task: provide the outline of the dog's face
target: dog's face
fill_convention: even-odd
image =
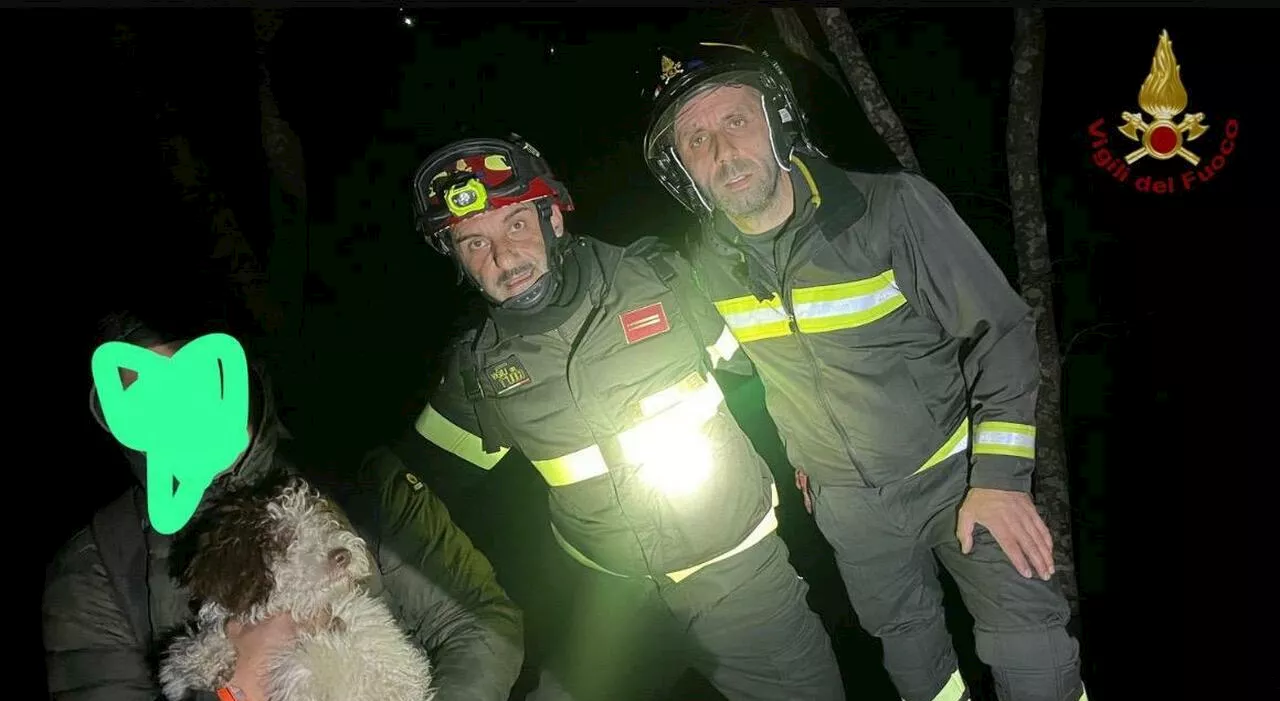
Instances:
[[[270,568],[274,585],[266,607],[273,611],[295,611],[295,619],[309,610],[321,608],[335,596],[361,584],[371,573],[371,561],[364,541],[355,534],[332,505],[306,489],[288,487],[279,497],[268,504],[267,512],[286,547],[283,555],[272,562]]]
[[[209,526],[201,531],[195,554],[182,577],[196,599],[215,602],[232,615],[254,622],[279,612],[290,612],[298,622],[323,616],[331,600],[359,585],[372,573],[372,560],[362,539],[355,534],[332,503],[322,497],[302,480],[296,480],[266,494],[232,496],[209,511]]]

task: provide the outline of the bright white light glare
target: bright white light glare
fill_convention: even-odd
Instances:
[[[644,483],[670,497],[685,496],[697,490],[708,478],[714,466],[714,457],[709,440],[697,431],[664,431],[662,436],[655,435],[651,434],[639,436],[625,444],[626,455],[640,465],[639,476]]]
[[[414,19],[411,17],[403,17],[402,20],[406,26],[412,27],[414,24]]]
[[[639,474],[643,482],[670,497],[681,497],[695,491],[706,482],[716,464],[713,447],[703,429],[708,421],[716,415],[723,396],[713,378],[705,378],[700,387],[691,391],[679,384],[642,401],[642,410],[650,417],[618,436],[626,458],[640,467]]]

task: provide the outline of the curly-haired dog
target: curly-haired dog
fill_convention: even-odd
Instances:
[[[270,662],[266,683],[269,701],[426,701],[433,696],[428,658],[403,634],[386,605],[366,592],[362,584],[374,565],[363,540],[349,529],[332,505],[300,478],[259,493],[230,497],[209,508],[206,527],[197,532],[195,553],[181,578],[201,604],[195,629],[172,642],[162,663],[160,677],[166,698],[176,701],[192,690],[215,690],[231,680],[236,655],[224,629],[231,619],[252,625],[279,613],[291,613],[298,630],[297,645],[276,655]]]

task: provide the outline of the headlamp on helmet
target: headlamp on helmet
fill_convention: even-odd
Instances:
[[[574,207],[567,189],[557,180],[537,149],[513,134],[509,140],[482,138],[459,141],[438,150],[426,159],[415,172],[412,189],[418,230],[435,250],[447,256],[452,254],[450,228],[464,219],[513,204],[549,197],[564,211],[572,211]]]
[[[711,88],[730,85],[748,85],[759,91],[775,160],[783,171],[789,171],[791,154],[797,146],[813,153],[822,154],[808,137],[805,127],[806,116],[799,106],[790,82],[778,63],[765,52],[757,52],[746,46],[704,42],[699,44],[692,55],[679,57],[673,52],[664,52],[660,61],[659,83],[654,90],[650,122],[645,136],[644,151],[646,163],[662,185],[684,206],[694,213],[704,216],[710,215],[714,209],[710,199],[701,192],[678,156],[674,134],[675,119],[686,103],[695,96]]]

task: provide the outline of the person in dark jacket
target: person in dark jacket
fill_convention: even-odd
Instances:
[[[902,698],[908,701],[955,701],[969,696],[944,621],[935,555],[954,577],[973,616],[978,654],[992,669],[1000,699],[1023,701],[1075,701],[1083,696],[1077,642],[1065,630],[1070,611],[1054,574],[1050,535],[1031,498],[1038,368],[1033,314],[938,188],[916,173],[853,173],[834,166],[808,141],[803,114],[779,65],[746,47],[703,43],[689,56],[665,56],[645,144],[646,163],[669,192],[702,220],[691,253],[702,283],[763,381],[767,402],[818,526],[832,546],[860,624],[883,642],[884,663]]]
[[[490,470],[510,451],[529,459],[548,485],[551,531],[581,577],[573,611],[565,611],[566,643],[550,655],[532,699],[636,699],[660,691],[688,666],[698,670],[729,699],[843,700],[842,682],[826,631],[806,601],[807,585],[796,573],[776,529],[777,490],[767,465],[730,414],[712,371],[717,363],[737,356],[737,344],[710,303],[685,288],[692,274],[688,264],[651,237],[624,248],[567,232],[563,212],[573,209],[572,199],[535,148],[515,135],[511,140],[471,139],[449,144],[427,158],[414,176],[414,198],[421,232],[488,301],[488,316],[450,350],[444,375],[416,424],[416,433],[396,450],[402,461],[425,474],[445,469],[452,460]],[[676,665],[646,657],[666,642],[688,649]]]
[[[166,537],[151,528],[147,518],[145,455],[122,446],[138,483],[94,515],[92,525],[77,532],[55,556],[48,568],[42,606],[43,638],[50,696],[56,701],[155,701],[160,698],[157,656],[168,636],[194,619],[194,603],[175,575],[185,552],[189,552],[191,528]],[[401,625],[431,658],[440,701],[505,701],[523,662],[523,616],[502,590],[487,560],[453,524],[442,504],[419,484],[373,466],[361,473],[362,498],[353,498],[347,514],[377,560],[370,591],[387,603]],[[193,521],[219,496],[297,471],[279,455],[278,440],[288,434],[277,419],[268,375],[259,364],[251,365],[250,444],[231,468],[219,476],[204,494]],[[183,344],[213,329],[169,326],[125,313],[109,315],[103,324],[100,342],[124,341],[171,357]],[[278,618],[250,630],[228,630],[241,655],[234,683],[253,701],[264,701],[251,666],[292,637],[291,622]],[[96,418],[106,428],[95,390],[90,403]],[[133,370],[121,370],[121,381],[127,385],[138,376]]]

